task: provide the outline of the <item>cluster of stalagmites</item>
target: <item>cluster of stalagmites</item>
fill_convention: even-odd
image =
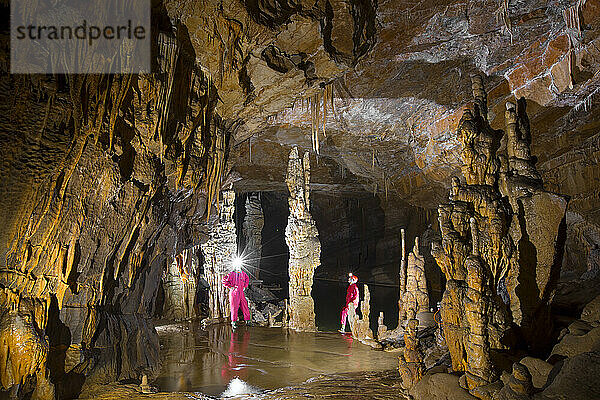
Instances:
[[[310,213],[310,160],[307,151],[301,159],[295,146],[290,153],[286,178],[286,182],[289,192],[289,214],[285,234],[286,243],[289,249],[289,292],[290,306],[289,324],[290,328],[301,331],[316,331],[315,321],[314,304],[311,294],[315,269],[320,265],[320,258],[321,246],[316,225]]]
[[[410,320],[418,320],[418,327],[425,328],[433,326],[434,324],[429,305],[429,295],[427,287],[427,280],[425,272],[425,258],[421,253],[419,247],[419,237],[415,238],[413,250],[406,256],[405,230],[401,228],[401,260],[399,276],[399,284],[400,288],[399,293],[398,307],[399,311],[398,318],[399,323],[397,328],[393,330],[389,330],[383,323],[383,313],[380,313],[378,324],[378,341],[389,340],[403,336]]]
[[[462,171],[465,182],[453,177],[449,203],[439,206],[439,222],[442,240],[432,246],[432,253],[447,280],[441,306],[441,315],[445,340],[451,355],[453,371],[464,371],[463,385],[474,393],[475,388],[489,384],[498,379],[498,371],[491,359],[490,350],[511,348],[518,341],[535,350],[546,345],[551,327],[549,321],[549,300],[560,269],[564,239],[564,220],[567,203],[566,197],[545,191],[529,150],[531,137],[524,101],[519,101],[518,105],[506,103],[506,142],[501,146],[503,132],[494,130],[490,127],[487,116],[487,101],[481,78],[475,75],[472,79],[474,110],[466,110],[460,121],[457,133],[463,145],[461,156],[463,163]],[[514,372],[520,377],[518,365]]]

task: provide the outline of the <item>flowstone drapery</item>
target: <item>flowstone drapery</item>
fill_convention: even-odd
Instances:
[[[447,280],[446,290],[443,295],[441,312],[446,342],[450,351],[454,370],[466,372],[466,384],[470,390],[495,380],[496,374],[490,359],[490,348],[500,349],[510,343],[508,333],[512,321],[518,326],[517,334],[521,334],[529,346],[534,347],[542,342],[533,340],[532,332],[543,338],[550,330],[546,320],[548,303],[556,275],[559,271],[564,243],[563,226],[567,200],[562,196],[544,191],[529,150],[530,140],[529,126],[523,101],[518,114],[513,103],[507,103],[507,156],[500,147],[501,131],[495,131],[490,127],[487,116],[487,99],[481,78],[475,75],[472,79],[474,110],[466,110],[460,121],[457,134],[463,145],[461,156],[463,163],[462,171],[467,183],[461,183],[458,178],[453,178],[449,204],[441,204],[438,211],[442,242],[432,245],[432,253]]]
[[[233,217],[235,206],[235,192],[231,191],[222,191],[223,199],[220,206],[218,221],[211,229],[210,238],[206,243],[201,245],[204,258],[204,269],[203,276],[209,285],[209,314],[210,318],[219,319],[229,317],[230,313],[228,294],[225,287],[222,284],[222,279],[229,271],[232,265],[232,262],[237,253],[236,230],[235,223]]]
[[[249,193],[246,200],[245,209],[246,213],[243,224],[244,235],[246,242],[244,253],[247,258],[245,263],[251,280],[254,279],[259,279],[260,267],[261,247],[262,231],[264,224],[264,216],[261,204],[260,193]]]
[[[314,303],[311,295],[314,271],[320,264],[320,257],[321,247],[318,237],[318,232],[314,221],[310,213],[310,164],[309,153],[305,153],[302,159],[298,156],[298,150],[295,146],[290,153],[286,181],[289,192],[289,215],[285,233],[286,240],[289,250],[289,293],[290,301],[289,324],[290,328],[300,331],[316,331],[314,308]]]

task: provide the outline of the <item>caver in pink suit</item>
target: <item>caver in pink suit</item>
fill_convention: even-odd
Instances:
[[[347,290],[346,300],[346,304],[341,313],[341,327],[340,332],[345,332],[345,327],[350,306],[355,310],[358,306],[359,300],[359,291],[356,283],[358,280],[358,278],[350,273],[348,282],[350,284]]]
[[[238,309],[241,307],[245,322],[250,320],[250,314],[248,306],[247,299],[245,298],[244,289],[248,287],[249,281],[249,277],[245,272],[240,270],[241,271],[232,271],[223,278],[223,285],[232,289],[229,294],[231,315],[232,322],[236,322],[238,318]]]

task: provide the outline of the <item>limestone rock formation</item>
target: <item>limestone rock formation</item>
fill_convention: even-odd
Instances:
[[[189,319],[195,316],[194,308],[195,304],[195,298],[198,282],[198,276],[199,264],[195,254],[195,248],[183,250],[167,268],[163,275],[164,300],[162,312],[162,318],[175,321],[179,321]]]
[[[503,388],[498,391],[494,396],[494,400],[528,400],[535,390],[532,383],[532,377],[527,367],[520,363],[514,363],[513,366],[512,372]]]
[[[399,357],[399,371],[402,381],[402,385],[405,389],[409,389],[417,383],[423,377],[424,369],[423,358],[419,346],[419,340],[417,336],[419,321],[415,319],[410,319],[407,324],[404,337],[405,346],[403,350],[403,354]]]
[[[465,390],[459,386],[458,377],[454,375],[443,373],[438,373],[430,375],[426,375],[417,383],[412,387],[409,393],[416,400],[475,400],[478,398],[471,395]]]
[[[247,271],[251,280],[260,278],[260,267],[262,232],[264,224],[264,217],[260,197],[260,193],[248,193],[245,206],[246,213],[243,224],[243,230],[246,243],[244,251],[244,255],[248,260],[246,261]]]
[[[527,356],[520,360],[519,363],[525,366],[528,370],[532,378],[532,382],[535,389],[540,389],[545,386],[553,366],[547,362],[537,358]]]
[[[401,313],[403,317],[401,321],[415,319],[419,313],[424,313],[429,312],[429,298],[427,288],[427,282],[425,274],[425,261],[423,256],[419,252],[419,238],[416,237],[413,249],[408,256],[406,271],[406,277],[401,279],[405,284],[405,291],[402,298],[403,312]]]
[[[488,119],[486,94],[480,77],[473,76],[474,110],[466,110],[459,124],[458,135],[463,145],[462,158],[465,184],[453,177],[449,204],[439,206],[439,222],[443,242],[432,246],[432,253],[447,279],[447,287],[443,296],[441,313],[446,341],[450,350],[454,369],[466,371],[466,384],[471,389],[495,380],[495,372],[489,356],[489,348],[502,348],[508,340],[507,332],[511,321],[519,326],[519,332],[531,347],[542,346],[550,330],[547,319],[549,298],[555,284],[564,245],[564,222],[567,200],[562,196],[544,191],[529,150],[530,140],[529,125],[523,103],[518,114],[514,105],[508,103],[506,112],[507,155],[499,154],[501,133],[491,128]]]
[[[24,383],[25,379],[31,376],[37,376],[41,384],[46,382],[45,376],[47,369],[46,363],[49,350],[48,338],[35,327],[35,315],[27,304],[31,305],[32,301],[28,299],[14,304],[14,309],[0,311],[0,385],[2,389],[7,390]],[[49,398],[53,398],[53,391],[51,391],[52,396]]]
[[[377,338],[380,341],[387,336],[388,329],[386,325],[384,323],[384,313],[380,312],[378,319],[378,323]]]
[[[348,316],[352,336],[362,342],[369,345],[374,345],[374,336],[372,331],[370,328],[370,293],[368,285],[364,284],[364,295],[362,301],[360,301],[360,305],[361,317],[359,318],[353,306],[348,308],[349,311]]]
[[[526,113],[526,103],[522,98],[517,105],[507,102],[505,115],[507,144],[506,143],[507,156],[503,155],[499,157],[501,165],[498,184],[502,195],[509,200],[513,214],[510,229],[510,235],[515,245],[517,263],[507,270],[506,283],[514,322],[521,327],[522,332],[528,342],[535,343],[536,348],[547,345],[547,337],[540,337],[540,333],[549,332],[549,303],[559,275],[563,257],[566,231],[566,209],[569,198],[543,190],[543,182],[535,167],[535,160],[530,154],[531,136],[529,120]]]
[[[289,324],[290,328],[301,331],[316,331],[314,308],[314,303],[311,295],[314,271],[320,264],[320,257],[321,247],[318,236],[316,225],[310,213],[310,161],[309,154],[305,152],[303,159],[299,157],[298,150],[295,146],[290,153],[286,181],[289,192],[289,215],[285,233],[286,242],[289,249],[289,293],[290,299],[289,308]]]
[[[202,276],[207,282],[209,286],[209,317],[215,319],[222,319],[230,316],[230,312],[228,292],[222,283],[222,279],[233,268],[232,263],[237,254],[237,240],[235,223],[233,217],[235,206],[235,192],[231,190],[222,191],[222,199],[217,220],[211,229],[209,240],[205,243],[201,245],[204,261],[204,268]]]

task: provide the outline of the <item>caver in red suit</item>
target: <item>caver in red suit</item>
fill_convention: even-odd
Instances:
[[[242,269],[232,271],[223,278],[223,285],[231,289],[229,293],[231,316],[231,321],[236,322],[238,318],[238,309],[241,307],[245,322],[250,320],[250,314],[247,300],[244,293],[244,289],[248,287],[249,281],[249,277]]]
[[[349,310],[349,307],[351,307],[355,310],[358,306],[359,302],[359,291],[357,285],[358,278],[350,273],[348,281],[350,285],[347,290],[346,300],[346,304],[341,313],[341,327],[339,331],[343,333],[345,332],[346,323]]]

